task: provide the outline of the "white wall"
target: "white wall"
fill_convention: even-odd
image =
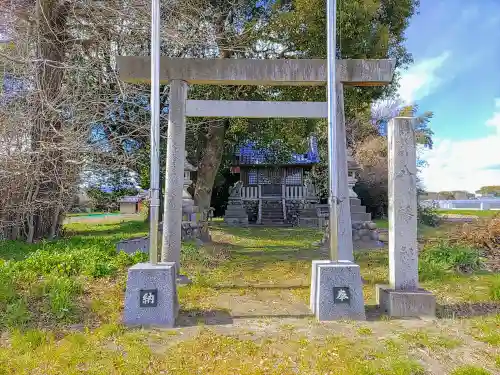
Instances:
[[[422,201],[422,204],[426,206],[433,206],[437,208],[446,209],[465,209],[488,210],[500,210],[500,198],[481,198],[483,199],[459,200],[446,200]]]

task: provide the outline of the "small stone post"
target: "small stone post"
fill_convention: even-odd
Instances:
[[[435,297],[430,293],[418,287],[418,254],[417,231],[417,184],[416,149],[414,127],[414,118],[399,117],[391,120],[388,125],[389,187],[389,277],[390,285],[377,285],[377,303],[391,316],[405,317],[412,316],[435,316]]]
[[[162,262],[175,262],[178,274],[180,268],[180,256],[182,232],[182,212],[184,176],[185,136],[186,131],[185,120],[186,105],[188,86],[186,82],[181,80],[172,80],[170,84],[169,119],[167,138],[166,172],[165,183],[165,196],[163,226],[163,235]]]

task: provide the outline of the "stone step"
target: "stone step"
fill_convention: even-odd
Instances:
[[[351,213],[351,221],[355,222],[360,221],[370,221],[371,219],[371,214],[369,213],[353,213],[355,212]]]
[[[240,207],[241,208],[233,207],[227,207],[225,212],[246,212],[246,210],[244,208]]]
[[[224,218],[248,218],[248,215],[239,214],[231,215],[226,214],[225,216],[224,214]]]
[[[241,208],[239,207],[244,207],[244,206],[243,202],[229,202],[227,205],[227,207],[236,207]]]
[[[244,211],[230,211],[226,210],[226,213],[225,211],[224,216],[236,216],[238,217],[243,216],[248,216],[246,212]]]
[[[361,206],[361,200],[358,198],[350,198],[350,205],[353,206]]]
[[[351,213],[366,213],[366,207],[364,206],[357,206],[355,205],[350,207],[351,211]]]
[[[248,216],[246,215],[226,215],[225,214],[224,219],[248,219]]]
[[[261,222],[263,223],[259,226],[270,227],[292,227],[292,225],[287,223],[281,222],[282,223],[270,222],[266,222],[268,223]]]
[[[284,219],[283,215],[272,215],[274,216],[266,215],[262,215],[261,218],[265,220],[274,220],[274,219],[278,220],[282,220]]]

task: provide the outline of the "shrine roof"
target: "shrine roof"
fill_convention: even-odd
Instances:
[[[317,140],[315,136],[310,136],[308,144],[308,150],[304,153],[298,153],[292,152],[289,158],[289,160],[277,162],[272,161],[278,159],[277,155],[269,148],[264,148],[260,147],[254,142],[250,141],[239,147],[236,151],[235,156],[239,157],[239,165],[246,165],[310,165],[317,164],[320,160],[318,151]]]

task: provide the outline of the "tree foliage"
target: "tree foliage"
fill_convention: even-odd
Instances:
[[[432,112],[425,112],[419,115],[417,106],[405,106],[401,108],[395,108],[387,114],[387,111],[375,111],[372,122],[381,134],[371,136],[358,142],[355,146],[355,158],[362,168],[359,174],[359,180],[355,188],[355,190],[373,216],[378,217],[382,217],[387,215],[388,209],[388,147],[386,135],[386,128],[387,122],[390,118],[390,112],[394,116],[411,116],[415,118],[414,124],[415,128],[416,142],[426,147],[432,147],[432,132],[429,127],[429,123],[433,115]],[[422,162],[416,164],[422,166]]]
[[[496,185],[493,185],[489,186],[484,186],[479,189],[479,190],[475,192],[482,195],[490,195],[496,197],[500,197],[500,186]]]
[[[2,144],[1,174],[0,229],[5,238],[33,240],[57,235],[64,214],[72,204],[84,170],[112,169],[117,166],[136,171],[146,186],[149,181],[149,86],[125,84],[119,80],[115,64],[117,55],[149,55],[150,25],[149,2],[144,0],[77,1],[73,0],[37,0],[32,2],[11,2],[1,6],[8,20],[6,29],[14,42],[12,48],[1,48],[0,60],[9,72],[26,84],[25,95],[0,107],[0,140]],[[326,58],[326,3],[322,0],[263,1],[259,0],[192,0],[173,2],[164,0],[162,4],[161,54],[172,57],[219,58]],[[300,119],[210,119],[196,118],[188,120],[186,144],[190,161],[199,167],[194,190],[197,204],[203,208],[209,206],[214,186],[226,183],[234,147],[249,139],[268,147],[278,138],[286,151],[300,151],[305,147],[304,139],[313,132],[318,135],[322,160],[326,161],[326,121]],[[338,58],[395,58],[397,67],[403,68],[413,61],[404,45],[404,32],[418,5],[418,0],[338,0]],[[393,84],[386,87],[345,88],[345,98],[348,144],[354,148],[380,133],[371,120],[370,105],[376,100],[392,97],[398,86],[397,76]],[[324,101],[325,87],[273,87],[195,86],[190,88],[189,97],[195,99]],[[164,168],[169,91],[167,86],[161,86],[162,172]]]
[[[23,84],[12,92],[3,94],[0,110],[1,170],[0,234],[3,238],[33,240],[55,236],[59,233],[64,215],[70,208],[78,191],[82,172],[86,168],[120,165],[127,166],[131,160],[123,141],[128,137],[99,136],[118,95],[123,88],[116,73],[114,64],[116,55],[142,53],[149,35],[147,2],[122,0],[80,2],[72,0],[37,0],[30,2],[5,2],[0,5],[0,11],[5,15],[5,29],[12,42],[12,48],[2,50],[0,57],[7,73]],[[141,124],[136,124],[133,131],[139,133]]]

